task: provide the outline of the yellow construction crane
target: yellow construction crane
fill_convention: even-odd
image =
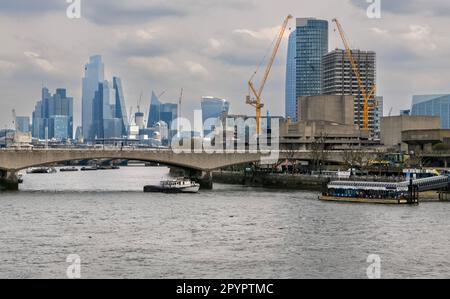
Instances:
[[[364,116],[363,120],[364,130],[368,132],[369,130],[369,111],[377,106],[376,105],[370,106],[369,101],[374,95],[376,91],[376,85],[374,84],[371,90],[368,95],[364,85],[362,81],[358,67],[354,60],[351,50],[344,31],[340,23],[337,19],[333,19],[333,21],[336,25],[338,29],[339,33],[344,44],[347,56],[350,61],[351,66],[358,83],[359,88],[364,100],[364,106],[363,110]]]
[[[258,90],[254,85],[253,80],[258,71],[256,71],[248,82],[249,90],[249,94],[246,98],[246,103],[256,108],[257,135],[260,135],[261,131],[261,111],[264,106],[261,97],[268,78],[280,46],[285,32],[287,28],[289,21],[294,17],[290,15],[286,17],[278,35],[271,57],[267,66],[262,80],[261,85]]]

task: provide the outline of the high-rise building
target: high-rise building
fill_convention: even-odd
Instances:
[[[43,139],[47,138],[52,139],[57,139],[62,141],[70,139],[73,139],[73,98],[67,97],[67,93],[65,89],[57,89],[54,95],[51,94],[48,89],[44,87],[42,90],[42,97],[41,101],[38,101],[33,112],[32,135],[34,138]]]
[[[411,115],[416,116],[439,116],[441,119],[441,129],[450,129],[450,94],[442,94],[440,95],[417,95],[413,96],[412,105]]]
[[[15,123],[16,131],[23,133],[29,133],[31,132],[30,123],[30,117],[17,116],[15,120]]]
[[[102,57],[99,55],[90,57],[89,63],[85,67],[85,74],[82,80],[82,127],[84,139],[89,140],[93,140],[95,136],[95,131],[93,127],[94,120],[93,107],[93,102],[99,87],[99,84],[104,82],[104,65],[102,61]]]
[[[115,117],[121,119],[122,127],[122,135],[125,136],[128,134],[127,130],[129,125],[128,123],[126,105],[125,107],[125,102],[122,85],[121,79],[117,77],[113,77],[113,85],[115,92],[116,101],[115,102]]]
[[[297,107],[296,90],[296,44],[297,40],[296,31],[292,31],[289,37],[288,49],[286,71],[286,76],[285,99],[285,116],[296,122],[297,120],[297,112],[296,105]]]
[[[116,102],[117,104],[117,89],[112,87],[110,82],[106,81],[99,84],[98,90],[95,94],[93,105],[93,126],[94,140],[101,139],[118,139],[123,137],[124,123],[123,116],[117,117],[117,111],[122,109],[117,109]]]
[[[298,18],[296,22],[296,55],[295,59],[296,75],[296,99],[301,96],[305,96],[318,95],[322,93],[322,58],[328,51],[328,21],[311,18]]]
[[[208,122],[212,121],[216,121],[220,124],[224,118],[228,117],[230,107],[230,103],[227,100],[214,97],[203,97],[201,102],[202,112],[202,119],[204,125],[208,120]],[[213,131],[209,129],[203,132],[205,136]]]
[[[354,116],[355,123],[359,128],[363,129],[364,125],[364,98],[361,91],[349,60],[344,50],[337,49],[323,56],[323,93],[327,95],[350,95],[354,96]],[[372,88],[376,83],[376,53],[372,51],[351,50],[355,62],[359,70],[362,83],[368,94]],[[378,138],[380,131],[380,122],[383,115],[383,97],[374,97],[369,101],[369,105],[374,108],[369,110],[369,130],[373,138]]]
[[[172,124],[178,117],[178,104],[170,103],[162,103],[153,91],[152,94],[148,120],[147,125],[148,128],[153,128],[160,122],[164,122],[167,126],[169,130],[169,140],[175,135],[175,130],[171,130]]]

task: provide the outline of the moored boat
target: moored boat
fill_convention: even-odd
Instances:
[[[48,174],[55,173],[57,172],[55,168],[43,167],[39,168],[36,168],[28,169],[26,173],[29,174]]]
[[[360,203],[385,204],[411,204],[418,203],[417,195],[411,194],[411,190],[407,182],[398,183],[353,181],[335,181],[328,184],[327,190],[318,198],[323,201],[343,202]]]
[[[71,167],[67,168],[62,168],[61,167],[60,172],[75,172],[79,171],[78,168],[74,167]]]
[[[144,192],[163,193],[198,193],[201,185],[188,179],[182,178],[177,178],[179,179],[161,181],[159,185],[149,185],[144,187]]]

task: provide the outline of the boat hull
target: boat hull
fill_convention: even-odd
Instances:
[[[371,204],[377,204],[394,205],[398,205],[409,204],[408,200],[406,199],[399,199],[401,200],[393,199],[379,199],[361,198],[343,197],[323,196],[318,197],[321,201],[336,202],[358,203]]]
[[[149,193],[189,193],[193,194],[194,193],[198,193],[200,188],[199,186],[193,186],[178,188],[166,188],[159,186],[145,186],[144,188],[144,192]]]

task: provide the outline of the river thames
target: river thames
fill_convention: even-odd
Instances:
[[[192,195],[147,194],[142,192],[143,185],[157,182],[168,174],[168,168],[125,167],[119,170],[65,173],[42,175],[25,175],[21,191],[16,193],[0,193],[0,278],[66,278],[67,256],[75,254],[81,258],[81,278],[215,278],[222,279],[259,278],[263,279],[282,278],[367,278],[368,256],[375,254],[381,258],[381,278],[450,278],[450,203],[423,203],[419,206],[380,206],[318,202],[318,193],[295,191],[283,192],[238,186],[216,185],[214,190]]]

